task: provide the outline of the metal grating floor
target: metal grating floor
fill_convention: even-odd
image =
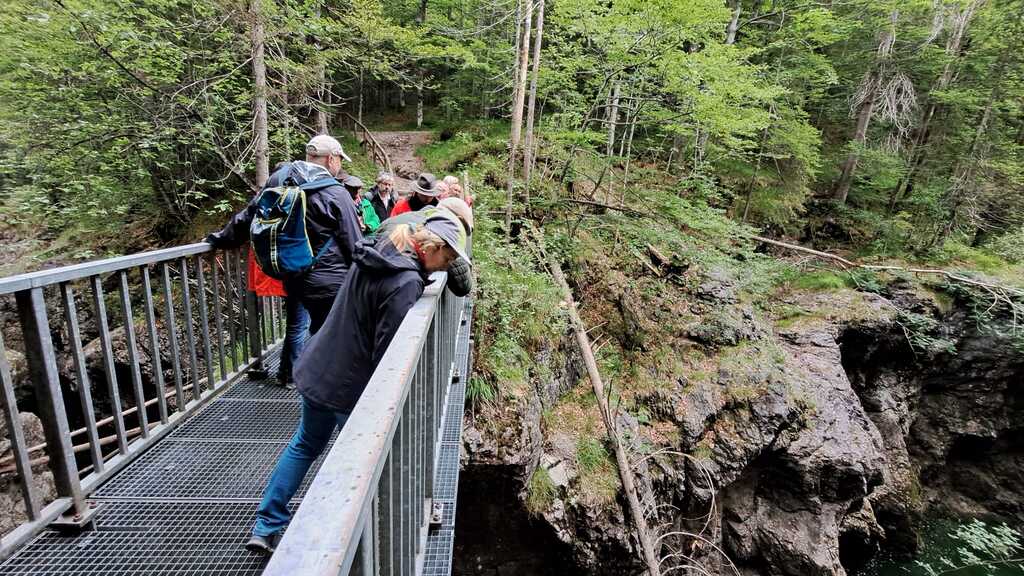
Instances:
[[[286,442],[290,440],[300,419],[301,403],[258,400],[224,399],[211,405],[185,423],[170,436],[174,439],[194,438],[199,439],[260,439]]]
[[[257,379],[251,380],[247,379],[240,382],[224,393],[222,399],[270,400],[300,403],[300,397],[296,391],[278,386],[271,379]]]
[[[210,499],[258,501],[281,452],[285,449],[287,442],[179,440],[168,438],[151,449],[109,481],[93,495],[97,499],[151,499],[200,500]],[[323,454],[313,464],[296,497],[301,498],[318,469],[322,459]]]
[[[196,575],[258,575],[266,561],[247,552],[238,544],[247,537],[256,507],[254,503],[106,502],[99,514],[95,530],[78,536],[67,536],[52,530],[46,530],[0,568],[1,574],[56,574],[72,576],[143,575],[185,574]]]

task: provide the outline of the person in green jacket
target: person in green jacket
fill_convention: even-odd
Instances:
[[[363,184],[362,180],[355,176],[350,175],[342,181],[343,186],[347,189],[356,205],[357,214],[364,235],[370,234],[376,231],[380,226],[381,222],[369,199],[362,194]]]

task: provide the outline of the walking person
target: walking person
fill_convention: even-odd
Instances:
[[[433,174],[424,172],[419,175],[412,188],[413,194],[398,201],[390,214],[390,218],[409,211],[415,212],[429,205],[436,205],[438,201],[438,195],[440,191],[436,177]]]
[[[357,248],[353,266],[322,329],[310,339],[295,371],[296,386],[302,398],[301,419],[292,439],[280,458],[265,489],[246,548],[255,553],[271,554],[291,516],[288,505],[314,461],[324,450],[335,428],[344,425],[408,311],[421,296],[430,273],[445,269],[458,257],[465,258],[466,234],[457,220],[445,215],[435,215],[420,225],[398,225],[386,237],[365,239]]]
[[[288,163],[275,171],[267,181],[264,190],[284,186],[288,181],[305,188],[304,223],[310,247],[316,256],[312,267],[303,272],[284,279],[284,287],[288,294],[296,296],[309,315],[309,333],[315,333],[323,323],[351,265],[356,243],[363,237],[350,194],[336,179],[342,172],[342,160],[350,161],[339,142],[329,135],[317,135],[307,143],[305,160],[298,160]],[[208,236],[206,241],[218,249],[235,248],[250,240],[250,227],[257,212],[257,198],[233,217],[223,229]]]

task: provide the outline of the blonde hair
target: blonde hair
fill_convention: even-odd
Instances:
[[[447,246],[447,243],[440,237],[423,226],[416,226],[412,224],[398,226],[390,232],[389,239],[394,246],[401,252],[409,251],[413,250],[413,246],[417,245],[421,248],[434,247],[432,248],[439,249]]]

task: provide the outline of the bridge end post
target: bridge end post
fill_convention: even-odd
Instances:
[[[30,375],[38,402],[40,420],[43,426],[50,466],[58,496],[70,499],[72,507],[51,524],[56,528],[90,529],[97,508],[91,508],[85,498],[71,441],[71,433],[62,394],[44,294],[42,286],[15,293]]]

